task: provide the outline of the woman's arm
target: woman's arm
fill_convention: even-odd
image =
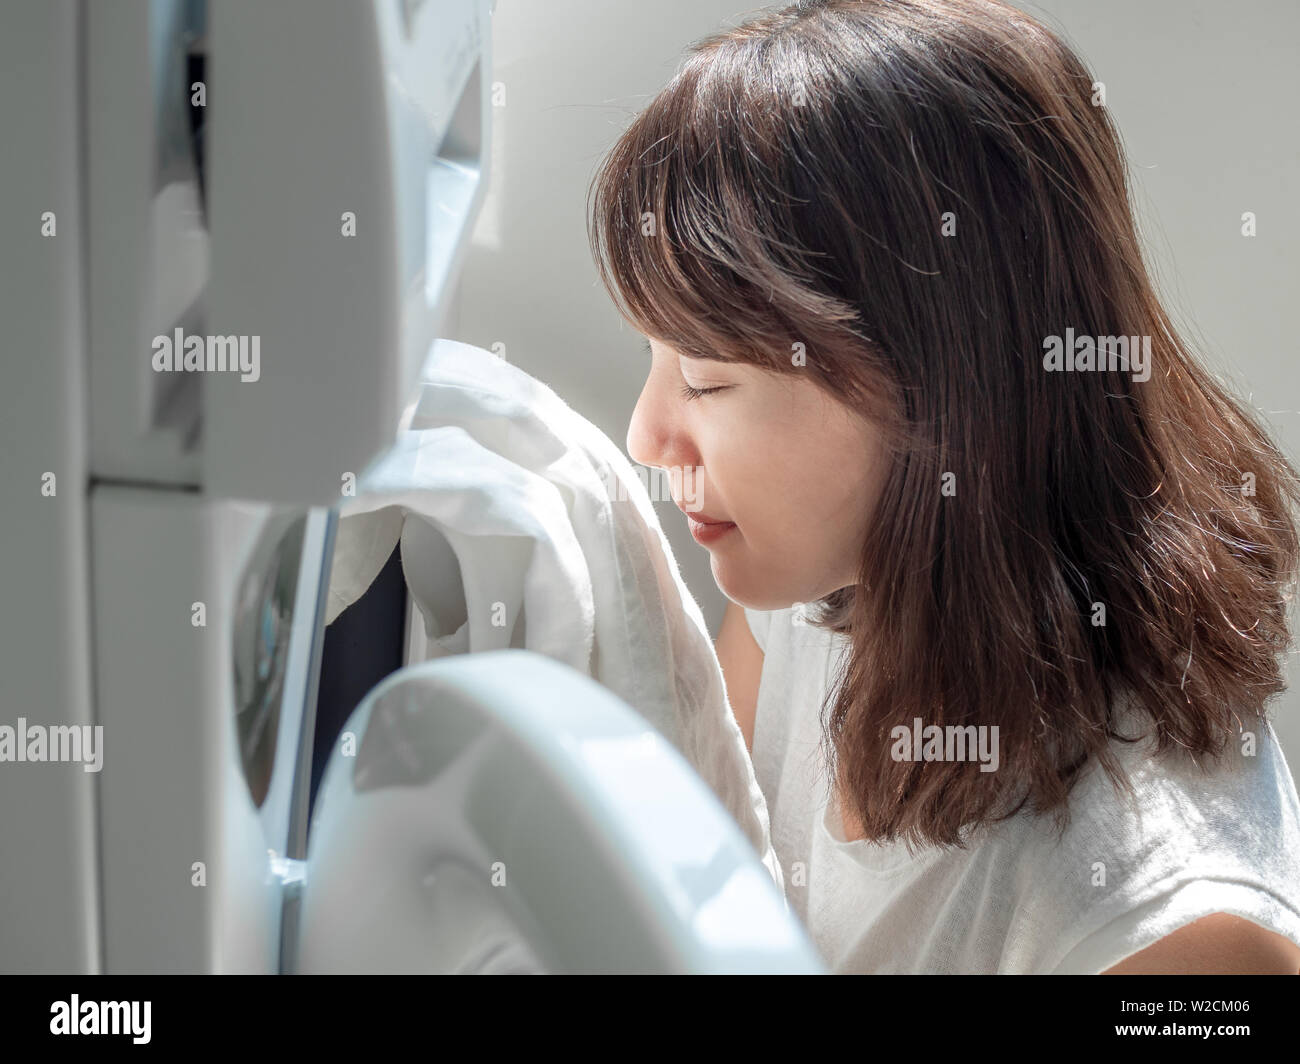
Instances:
[[[1224,913],[1215,913],[1186,925],[1100,974],[1300,974],[1300,947],[1284,937],[1243,918]]]
[[[715,645],[722,671],[727,694],[747,747],[752,754],[754,723],[759,682],[764,655],[754,638],[741,606],[729,600]]]

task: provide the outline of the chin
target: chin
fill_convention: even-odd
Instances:
[[[769,580],[755,578],[748,573],[738,572],[736,566],[719,560],[715,554],[712,559],[712,571],[715,582],[726,598],[740,606],[752,610],[766,612],[784,609],[801,600],[795,596],[784,592]]]

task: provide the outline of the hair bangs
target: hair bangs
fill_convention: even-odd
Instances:
[[[755,100],[752,67],[757,60],[742,43],[721,54],[708,40],[701,42],[666,88],[632,122],[597,171],[590,195],[590,240],[599,276],[623,317],[639,330],[683,354],[725,361],[742,361],[789,373],[792,348],[862,342],[853,327],[859,317],[852,307],[815,286],[797,249],[776,239],[798,228],[789,203],[754,191],[763,187],[777,188],[781,161],[790,157],[779,131],[789,127],[767,101]]]

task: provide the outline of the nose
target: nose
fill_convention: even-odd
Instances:
[[[668,468],[683,464],[684,449],[680,428],[676,423],[666,392],[666,383],[652,369],[641,392],[630,422],[626,442],[628,455],[635,463],[648,467]]]
[[[650,407],[649,395],[652,385],[648,379],[640,394],[629,425],[626,443],[627,452],[632,461],[642,466],[653,466],[657,464],[657,456],[662,446],[661,431],[655,428]]]

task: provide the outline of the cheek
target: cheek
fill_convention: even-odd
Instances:
[[[866,496],[878,473],[878,437],[866,423],[804,382],[762,378],[748,383],[733,403],[717,403],[701,423],[698,440],[705,471],[701,487],[701,510],[725,515],[738,523],[751,547],[772,551],[814,548],[817,553],[860,535],[869,501]]]
[[[735,438],[725,446],[716,447],[704,456],[704,474],[698,483],[698,508],[705,513],[725,516],[744,528],[761,526],[768,520],[772,504],[772,493],[769,488],[770,461],[764,453]]]
[[[746,538],[773,551],[794,551],[825,561],[858,551],[883,472],[883,459],[877,439],[859,422],[844,423],[828,417],[818,428],[804,427],[802,432],[767,439],[761,451],[750,452],[759,458],[744,503],[756,520]]]
[[[719,543],[710,553],[713,576],[727,597],[757,609],[780,609],[796,601],[811,602],[855,581],[872,487],[879,473],[873,466],[872,440],[857,422],[845,426],[829,418],[819,424],[777,428],[771,418],[764,433],[737,433],[714,466],[713,479],[728,501],[727,514],[739,524],[740,538]]]
[[[730,480],[739,486],[734,503],[737,519],[752,543],[777,550],[806,548],[824,539],[828,518],[843,505],[840,497],[846,490],[832,463],[828,464],[822,447],[802,434],[772,432],[752,441],[735,457]]]

